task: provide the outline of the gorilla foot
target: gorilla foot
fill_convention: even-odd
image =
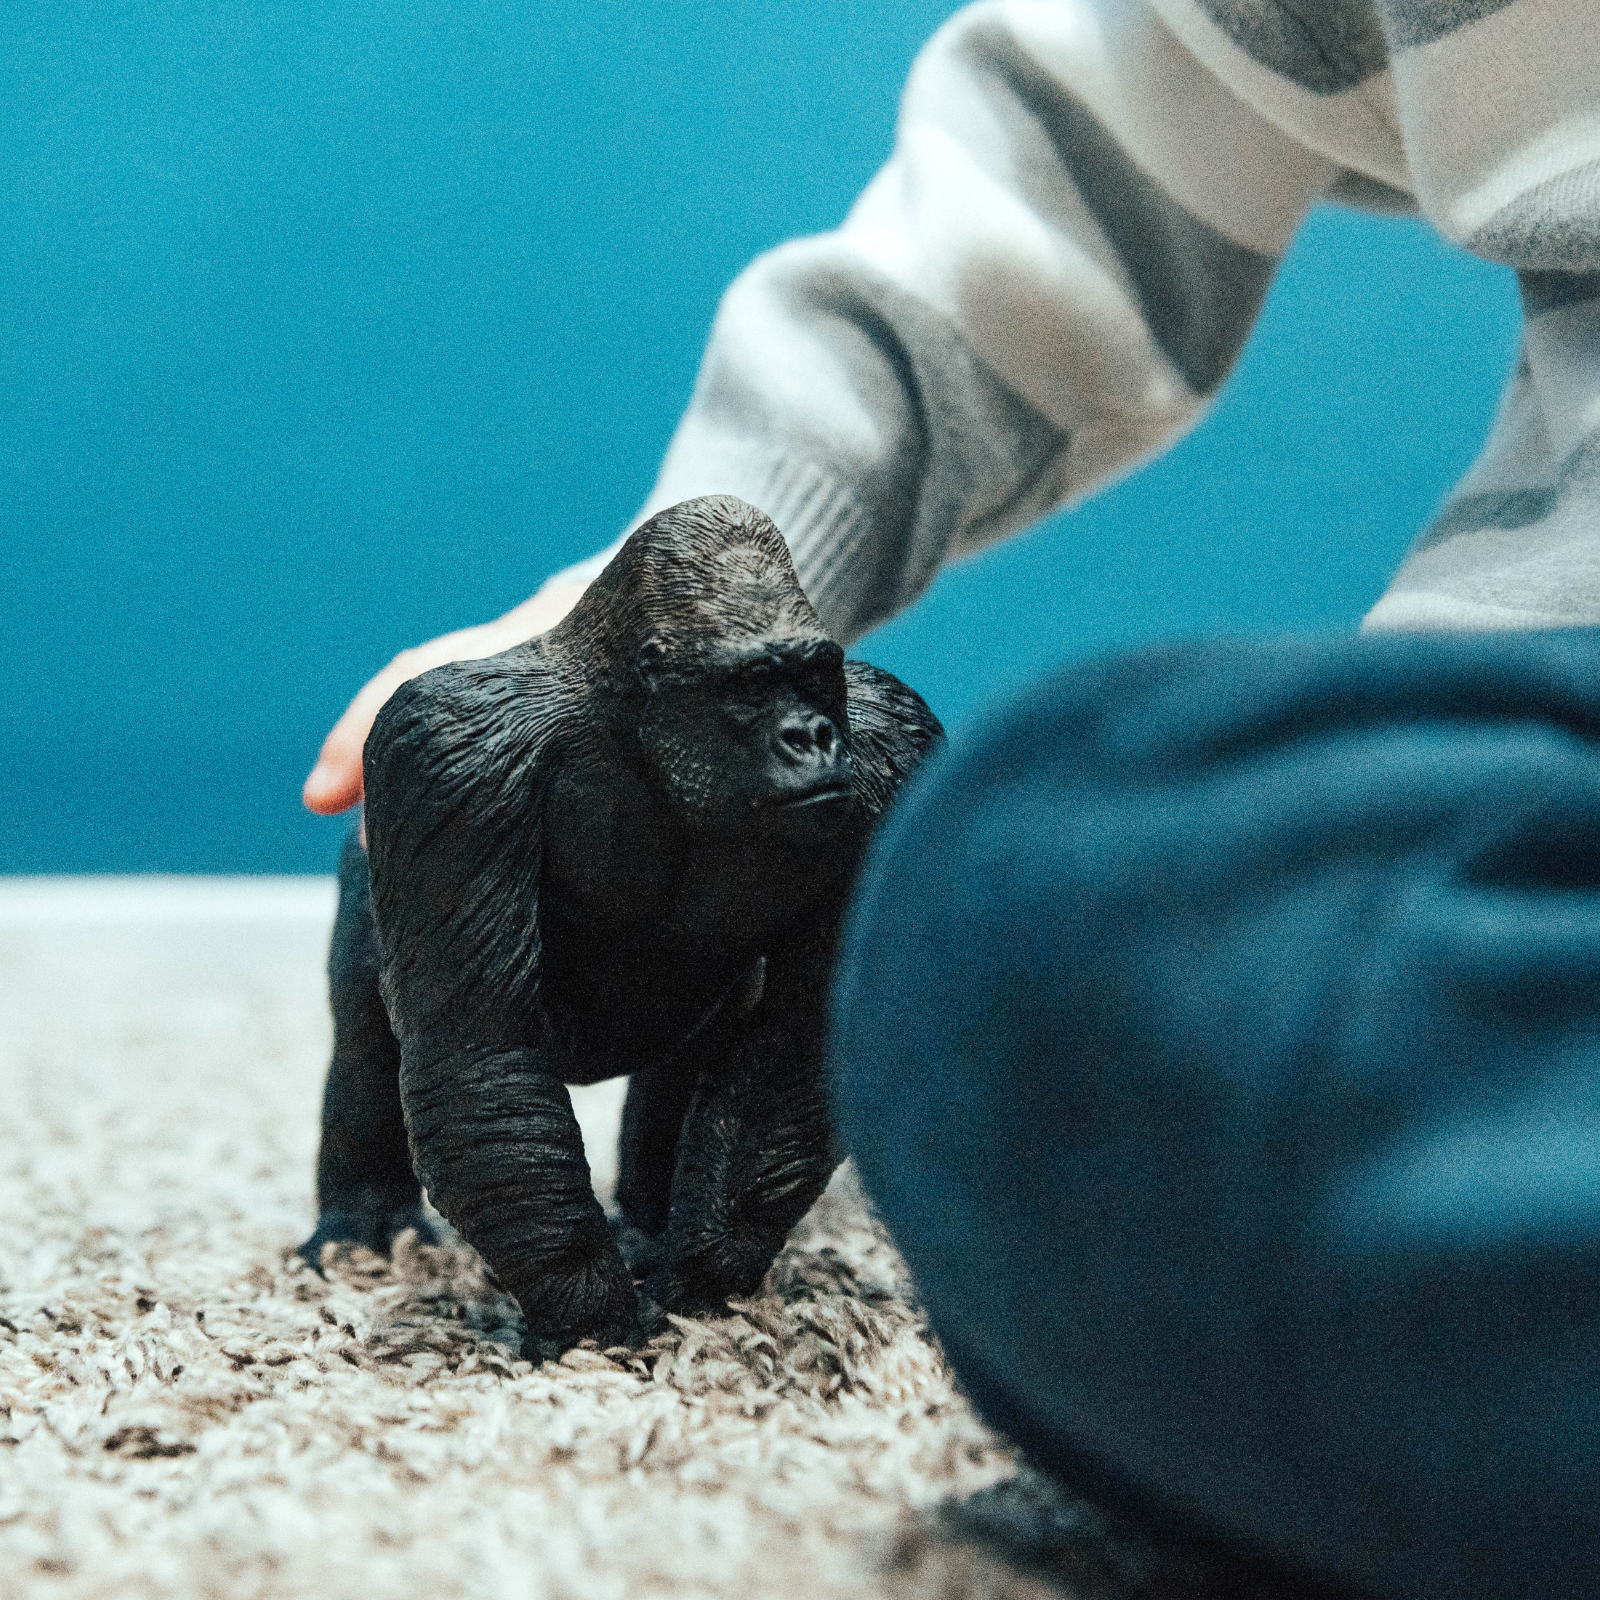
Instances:
[[[640,1350],[662,1327],[666,1319],[661,1308],[641,1294],[630,1323],[619,1330],[614,1328],[604,1335],[593,1339],[602,1350],[621,1348]],[[524,1335],[521,1354],[523,1358],[537,1364],[547,1360],[558,1361],[567,1351],[575,1348],[583,1341],[575,1337],[535,1333],[531,1330]]]
[[[591,1340],[601,1351],[619,1347],[637,1348],[647,1341],[660,1319],[655,1307],[642,1299],[607,1230],[580,1242],[580,1248],[568,1254],[562,1271],[553,1271],[548,1264],[524,1283],[507,1285],[526,1318],[527,1331],[523,1343],[523,1357],[535,1362],[559,1359],[565,1352]]]
[[[660,1308],[642,1296],[629,1320],[588,1334],[563,1334],[529,1329],[522,1340],[522,1357],[537,1364],[546,1361],[559,1361],[563,1354],[590,1339],[602,1350],[624,1347],[631,1350],[641,1349],[660,1328],[664,1319]]]
[[[729,1298],[743,1299],[756,1293],[788,1235],[766,1230],[742,1229],[711,1238],[697,1238],[687,1250],[680,1241],[676,1250],[670,1237],[661,1241],[664,1248],[661,1259],[644,1280],[639,1294],[669,1312],[696,1317],[727,1316]]]
[[[659,1308],[663,1316],[666,1312],[693,1318],[718,1318],[729,1314],[729,1298],[738,1296],[738,1290],[725,1290],[703,1282],[685,1281],[664,1270],[658,1270],[645,1280],[640,1289],[640,1295]]]
[[[419,1244],[439,1244],[439,1232],[424,1211],[420,1198],[397,1199],[368,1192],[322,1210],[314,1233],[298,1247],[296,1254],[321,1275],[322,1256],[325,1245],[362,1245],[381,1255],[390,1255],[395,1237],[407,1229],[415,1229]]]
[[[664,1241],[661,1236],[648,1233],[632,1224],[624,1217],[619,1216],[608,1219],[612,1237],[628,1269],[636,1282],[648,1276],[661,1264],[664,1252]]]

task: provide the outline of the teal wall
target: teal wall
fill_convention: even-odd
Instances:
[[[888,149],[899,82],[945,5],[851,0],[679,7],[472,0],[16,1],[0,13],[0,628],[0,871],[318,871],[330,868],[342,826],[301,813],[297,788],[326,727],[366,676],[403,645],[498,612],[615,533],[642,498],[684,400],[720,288],[759,249],[835,222]],[[1316,214],[1291,254],[1243,362],[1207,423],[1173,453],[1095,501],[943,577],[920,605],[867,642],[862,653],[909,678],[954,726],[1049,662],[1111,645],[1180,632],[1351,626],[1482,436],[1516,343],[1515,289],[1505,274],[1441,247],[1422,227],[1329,211]]]

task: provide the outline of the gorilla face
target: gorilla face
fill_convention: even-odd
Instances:
[[[776,637],[756,634],[721,639],[714,649],[687,660],[677,659],[661,640],[651,639],[638,652],[637,669],[645,694],[638,735],[656,790],[687,820],[706,826],[744,825],[766,833],[828,832],[838,827],[852,806],[850,737],[843,649],[825,636]]]

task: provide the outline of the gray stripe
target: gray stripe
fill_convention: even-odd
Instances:
[[[1434,548],[1455,537],[1491,529],[1513,530],[1531,526],[1548,518],[1569,494],[1600,482],[1600,435],[1584,441],[1569,454],[1551,486],[1497,491],[1465,495],[1451,501],[1414,544],[1407,559]]]
[[[1583,273],[1552,271],[1525,271],[1518,274],[1525,313],[1530,315],[1600,298],[1600,271]]]
[[[898,612],[931,581],[952,546],[974,525],[1001,519],[1068,443],[1068,436],[1007,385],[965,345],[949,322],[889,280],[858,268],[829,282],[819,274],[806,281],[806,296],[819,312],[857,330],[894,374],[913,415],[924,468],[915,495],[902,502],[916,511],[910,526],[897,530],[880,501],[855,561],[854,633]]]
[[[1109,131],[1030,56],[1002,24],[988,21],[968,29],[960,47],[974,70],[998,79],[1043,131],[1085,205],[1129,272],[1147,326],[1196,394],[1211,393],[1227,373],[1250,330],[1277,264],[1275,259],[1233,242],[1179,205],[1132,161]]]
[[[1511,4],[1515,0],[1380,0],[1391,48],[1396,51],[1424,45],[1493,14]]]
[[[1529,271],[1589,274],[1600,268],[1600,161],[1590,162],[1529,189],[1495,214],[1491,220],[1465,241],[1467,248],[1482,256]]]
[[[843,453],[824,418],[775,408],[763,366],[712,334],[692,403],[691,412],[730,441],[775,442],[782,455],[814,461],[829,477],[848,485],[863,522],[848,538],[808,544],[798,560],[800,580],[835,636],[850,640],[902,608],[926,584],[967,529],[1005,515],[1067,445],[1067,435],[999,379],[967,346],[947,319],[865,264],[817,261],[802,248],[774,264],[757,265],[735,282],[729,297],[759,296],[761,314],[775,327],[824,351],[841,372],[842,403],[859,405],[875,422],[873,442],[857,441]]]
[[[1415,197],[1403,190],[1353,170],[1345,170],[1328,190],[1324,198],[1361,209],[1388,215],[1417,215],[1418,207]]]
[[[1387,67],[1389,49],[1371,0],[1198,0],[1214,22],[1257,62],[1304,88],[1319,94],[1332,94],[1354,87]]]
[[[1558,496],[1554,487],[1470,494],[1452,501],[1416,542],[1410,553],[1414,555],[1435,547],[1460,534],[1477,532],[1492,528],[1509,530],[1528,526],[1545,519],[1555,507]]]

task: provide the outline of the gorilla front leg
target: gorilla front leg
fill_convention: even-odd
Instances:
[[[529,1327],[524,1352],[533,1359],[555,1356],[588,1336],[604,1345],[628,1342],[635,1330],[634,1287],[594,1196],[580,1133],[566,1086],[547,1070],[540,1053],[530,1048],[432,1048],[406,1045],[401,1063],[401,1093],[415,1167],[432,1201],[477,1251],[520,1305]]]

